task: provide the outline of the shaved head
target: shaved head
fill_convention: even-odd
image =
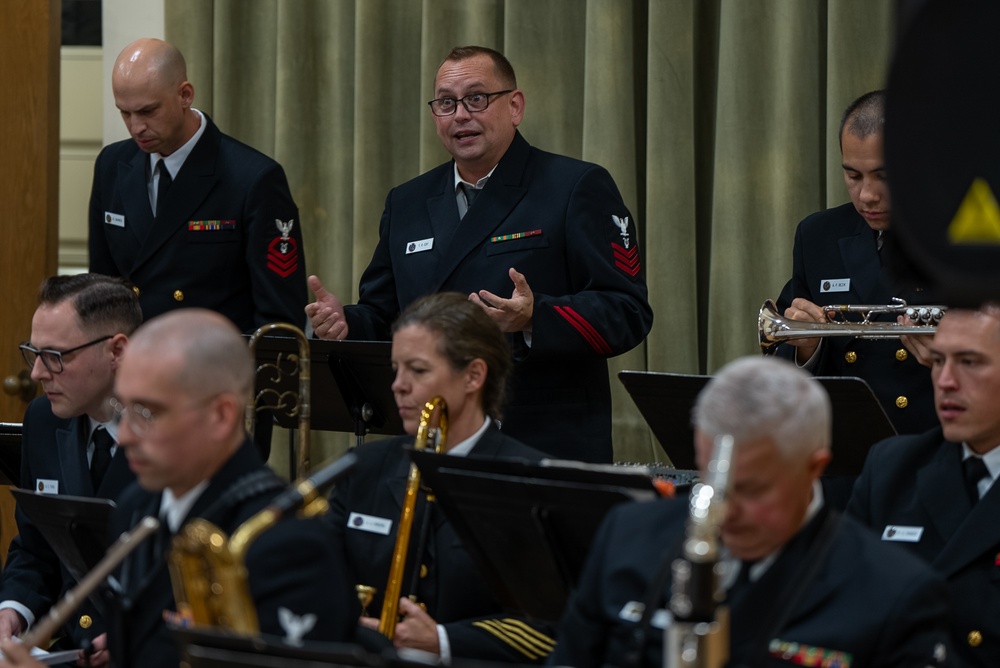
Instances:
[[[194,136],[201,124],[201,119],[191,108],[194,98],[194,87],[186,78],[186,64],[180,51],[173,45],[158,39],[144,38],[133,42],[123,49],[116,60],[112,74],[112,87],[115,103],[132,138],[144,153],[168,156],[180,148]]]
[[[137,331],[132,343],[136,350],[136,355],[153,355],[172,360],[175,365],[173,370],[178,388],[190,396],[203,396],[228,392],[243,398],[248,397],[253,383],[254,367],[246,341],[231,321],[215,312],[201,309],[181,309],[155,318]]]
[[[154,80],[162,85],[173,86],[181,84],[187,79],[186,65],[183,55],[174,45],[158,39],[144,38],[130,43],[120,53],[114,65],[113,78],[123,83],[136,77],[140,77],[144,80]]]

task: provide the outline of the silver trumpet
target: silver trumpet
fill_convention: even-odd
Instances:
[[[778,311],[772,299],[766,300],[760,310],[758,320],[759,341],[763,355],[772,354],[778,345],[790,339],[844,336],[869,339],[889,339],[907,335],[923,335],[934,334],[937,326],[946,311],[947,306],[910,306],[902,299],[894,298],[895,305],[826,305],[821,307],[828,313],[840,314],[851,313],[861,314],[861,320],[856,322],[839,320],[833,320],[823,323],[794,321],[784,318]],[[871,317],[878,314],[889,314],[904,315],[918,324],[904,325],[894,322],[874,322]]]

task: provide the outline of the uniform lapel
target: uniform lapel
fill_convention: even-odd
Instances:
[[[945,546],[934,561],[933,566],[947,578],[953,575],[986,552],[995,553],[1000,542],[1000,525],[996,520],[1000,512],[1000,485],[994,484],[987,493],[972,509],[957,527]],[[939,493],[938,500],[947,499],[955,505],[955,499]],[[965,497],[964,492],[958,492],[958,496]],[[961,470],[957,463],[954,469]]]
[[[57,429],[55,433],[57,452],[61,472],[62,486],[58,491],[59,494],[82,496],[91,496],[93,493],[86,456],[87,440],[89,436],[89,420],[85,415],[73,419],[69,429]],[[25,481],[34,486],[36,481]]]
[[[470,210],[462,220],[444,252],[434,277],[433,290],[438,290],[459,265],[487,239],[506,218],[528,191],[522,184],[530,149],[526,141],[517,133],[512,143],[483,190],[478,196],[475,208]],[[428,206],[436,211],[444,210],[444,203],[428,201]],[[451,208],[456,212],[452,215],[457,217],[457,208],[452,194]]]
[[[839,244],[842,258],[847,274],[852,277],[852,289],[861,299],[863,303],[871,303],[872,295],[879,284],[879,276],[881,267],[875,243],[873,239],[871,230],[860,216],[855,213],[858,223],[852,235],[843,237],[839,240]]]
[[[411,461],[401,444],[398,450],[389,454],[396,459],[387,468],[388,473],[382,483],[387,489],[387,498],[391,498],[394,503],[394,511],[401,511],[404,501]]]
[[[127,244],[122,253],[123,264],[118,267],[127,275],[133,268],[145,235],[143,231],[153,229],[154,225],[153,213],[150,205],[147,184],[148,154],[138,150],[129,162],[120,162],[118,166],[118,178],[119,190],[123,204],[126,224],[125,229],[128,234],[123,237]]]
[[[178,230],[186,225],[191,216],[201,205],[218,181],[215,172],[215,167],[221,139],[221,134],[208,117],[204,116],[207,126],[204,133],[174,178],[165,202],[160,203],[161,214],[153,225],[140,250],[134,266],[138,267],[151,258]],[[149,209],[147,196],[145,208]],[[142,193],[147,193],[143,184]]]
[[[930,461],[917,472],[917,496],[923,512],[931,521],[933,528],[946,544],[954,541],[956,529],[968,518],[970,507],[961,472],[961,445],[944,441]]]

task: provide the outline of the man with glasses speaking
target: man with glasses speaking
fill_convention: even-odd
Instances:
[[[609,173],[600,166],[549,153],[530,146],[518,131],[525,108],[525,94],[518,89],[512,65],[503,55],[489,48],[471,46],[452,49],[438,70],[429,107],[440,140],[453,159],[391,190],[386,200],[377,248],[360,282],[358,303],[346,307],[313,276],[308,280],[317,300],[305,308],[320,338],[388,340],[390,324],[400,312],[419,297],[438,291],[460,291],[483,308],[509,337],[515,363],[503,432],[553,456],[599,462],[612,460],[610,384],[606,359],[626,352],[642,342],[653,324],[634,220]]]
[[[92,274],[48,277],[42,284],[28,342],[19,347],[31,371],[31,378],[41,384],[45,394],[31,402],[24,416],[21,476],[21,486],[41,493],[92,497],[115,498],[135,478],[117,447],[117,429],[110,400],[116,373],[129,337],[142,321],[142,314],[136,294],[122,279]],[[18,510],[17,519],[19,534],[11,544],[0,587],[0,640],[21,633],[43,615],[75,582],[37,529]],[[88,600],[62,632],[65,648],[90,646],[89,662],[92,666],[107,664],[104,622]]]

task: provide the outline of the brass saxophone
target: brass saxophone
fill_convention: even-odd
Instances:
[[[665,632],[664,663],[665,668],[721,668],[729,658],[729,609],[721,604],[725,596],[721,585],[720,562],[721,542],[719,536],[726,512],[726,496],[731,466],[734,440],[731,435],[722,435],[715,439],[712,457],[704,480],[693,488],[690,499],[689,519],[681,555],[673,564],[673,581],[669,605],[673,619]]]
[[[177,610],[181,618],[194,625],[219,627],[241,635],[256,635],[259,631],[259,623],[248,585],[245,559],[252,542],[265,531],[291,512],[299,511],[300,516],[311,517],[325,513],[329,508],[324,491],[356,463],[356,455],[348,453],[308,478],[298,481],[272,501],[270,505],[246,521],[229,537],[212,523],[200,518],[187,522],[174,538],[168,562]]]
[[[402,589],[407,556],[420,485],[420,472],[416,465],[411,462],[402,511],[397,529],[397,535],[387,583],[384,594],[378,631],[390,640],[394,637],[395,629],[398,619],[398,610]],[[419,450],[427,449],[429,441],[433,442],[434,452],[442,452],[446,445],[448,423],[446,403],[442,397],[436,396],[424,405],[414,443],[414,449]],[[356,588],[364,608],[375,592],[375,588],[359,584]],[[437,426],[433,426],[432,421],[437,416]],[[428,494],[428,503],[433,499]]]
[[[291,324],[280,322],[263,325],[254,332],[249,341],[249,349],[253,355],[259,340],[265,336],[278,330],[288,331],[295,337],[298,347],[298,355],[288,355],[287,362],[297,363],[298,385],[298,393],[288,392],[280,392],[271,386],[258,392],[252,389],[245,412],[246,430],[250,438],[253,439],[256,411],[267,409],[284,412],[291,417],[298,416],[298,428],[297,459],[295,477],[304,479],[311,467],[311,450],[310,437],[311,407],[310,394],[311,374],[309,341],[301,329]],[[278,383],[283,375],[282,356],[280,352],[278,358],[274,363],[264,364],[257,368],[258,375],[263,369],[273,372],[270,383]]]

